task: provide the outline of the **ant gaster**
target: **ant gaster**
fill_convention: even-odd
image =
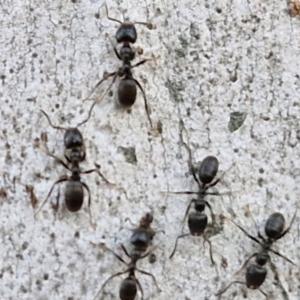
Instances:
[[[192,165],[191,167],[192,173],[194,179],[197,183],[199,188],[198,192],[192,192],[188,191],[180,192],[171,192],[177,194],[196,194],[197,198],[191,200],[186,210],[185,215],[183,221],[184,222],[188,214],[188,225],[190,233],[183,234],[177,237],[175,244],[174,249],[170,256],[171,259],[175,253],[177,246],[178,239],[182,238],[189,235],[198,236],[203,234],[207,226],[208,221],[207,216],[204,212],[205,206],[209,206],[208,207],[211,213],[212,223],[215,223],[215,218],[211,206],[205,199],[205,195],[220,195],[217,193],[207,193],[208,188],[213,187],[220,181],[221,177],[213,181],[217,173],[219,164],[218,159],[214,156],[208,156],[201,162],[198,173],[198,178]],[[213,265],[214,263],[212,255],[211,242],[206,238],[204,233],[204,240],[209,243],[210,249],[210,258]],[[190,207],[194,203],[195,212],[189,213]],[[190,160],[190,166],[191,164],[191,158]]]
[[[143,94],[145,108],[149,122],[150,122],[151,128],[153,128],[146,97],[145,93],[139,81],[134,78],[131,71],[133,68],[143,64],[148,61],[153,59],[145,59],[131,66],[131,62],[135,57],[135,50],[131,48],[130,44],[134,44],[137,39],[137,33],[135,28],[134,23],[128,22],[122,22],[116,19],[109,17],[108,13],[108,9],[105,4],[106,10],[107,18],[112,21],[118,22],[120,26],[117,31],[115,36],[117,43],[123,44],[119,52],[115,46],[113,46],[114,51],[119,60],[123,62],[122,68],[121,66],[118,71],[110,73],[104,73],[103,79],[99,81],[90,94],[91,95],[102,83],[110,77],[114,77],[111,83],[102,97],[94,102],[91,107],[88,114],[87,121],[90,117],[94,106],[102,100],[106,93],[111,87],[114,83],[117,77],[121,77],[121,79],[118,88],[118,98],[120,105],[125,108],[129,108],[135,103],[137,91],[137,86]],[[139,24],[146,25],[150,30],[154,26],[150,23],[139,22],[135,22],[135,24]],[[112,46],[113,44],[111,40]]]
[[[143,217],[141,218],[139,226],[137,228],[133,229],[133,233],[130,239],[130,243],[132,244],[133,248],[131,252],[129,253],[122,243],[121,247],[123,251],[131,260],[128,264],[122,258],[112,250],[102,244],[100,246],[114,254],[116,258],[129,267],[125,271],[117,273],[111,276],[105,281],[94,299],[96,300],[99,295],[102,291],[107,283],[113,278],[119,276],[128,272],[128,276],[122,281],[119,292],[119,296],[121,300],[134,300],[137,293],[137,289],[139,289],[143,298],[144,293],[141,285],[135,275],[135,271],[139,272],[146,275],[151,276],[158,290],[160,291],[155,278],[153,274],[144,271],[137,268],[136,265],[137,261],[151,255],[153,251],[158,247],[154,246],[150,251],[146,252],[153,238],[157,232],[153,230],[150,226],[153,220],[152,214],[148,213]]]
[[[292,264],[295,265],[291,260],[271,248],[273,243],[286,235],[289,231],[293,223],[296,216],[297,210],[296,210],[292,219],[289,227],[284,231],[285,221],[284,216],[280,213],[277,212],[272,214],[268,219],[265,225],[265,233],[267,238],[263,237],[258,230],[258,238],[251,235],[244,229],[239,225],[232,220],[231,221],[251,239],[257,243],[261,245],[261,250],[251,255],[245,262],[242,267],[237,273],[238,273],[245,268],[250,260],[255,256],[255,264],[251,264],[247,267],[246,272],[246,281],[234,281],[230,283],[227,287],[217,293],[216,292],[216,297],[226,292],[231,285],[237,283],[246,285],[250,289],[258,289],[268,300],[268,296],[260,287],[266,279],[267,273],[267,269],[263,266],[265,266],[267,262],[271,263],[271,259],[268,252],[272,252],[277,255],[283,258]],[[276,276],[278,275],[276,269],[274,271]]]
[[[86,183],[81,181],[81,174],[86,174],[96,172],[103,180],[109,184],[111,184],[102,174],[99,170],[101,166],[95,164],[96,168],[91,170],[83,171],[80,169],[79,164],[85,160],[86,155],[83,137],[80,131],[76,128],[65,128],[57,126],[52,125],[51,121],[49,117],[45,111],[41,110],[47,119],[51,127],[55,129],[60,129],[65,130],[64,141],[65,150],[64,153],[65,158],[68,162],[66,163],[61,159],[52,154],[48,150],[44,149],[47,154],[52,157],[72,173],[71,176],[63,176],[54,183],[51,188],[45,200],[35,214],[35,218],[39,212],[45,204],[49,198],[56,184],[67,181],[65,193],[65,202],[66,206],[69,211],[74,212],[78,211],[81,207],[83,203],[84,195],[83,188],[87,189],[88,195],[88,206],[90,221],[93,226],[90,207],[91,201],[91,197],[89,188]],[[59,199],[57,199],[57,208],[59,203],[58,204]]]

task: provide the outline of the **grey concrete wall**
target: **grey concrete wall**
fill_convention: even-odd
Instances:
[[[95,162],[101,164],[103,174],[117,186],[111,188],[94,174],[82,176],[92,192],[92,216],[97,225],[96,231],[90,226],[86,199],[82,210],[77,213],[69,213],[63,203],[64,184],[55,188],[52,197],[34,221],[34,213],[45,198],[54,181],[68,172],[37,147],[44,144],[41,138],[47,134],[49,150],[59,156],[63,156],[63,132],[51,128],[39,110],[45,109],[53,122],[62,126],[74,126],[85,118],[92,101],[82,102],[105,72],[117,70],[120,65],[105,34],[114,37],[118,24],[107,20],[103,1],[11,1],[0,1],[1,112],[0,133],[0,281],[1,299],[69,299],[92,300],[107,277],[126,268],[109,253],[94,247],[90,243],[104,242],[118,253],[120,242],[128,246],[131,224],[124,221],[128,216],[135,225],[144,213],[152,211],[154,215],[154,228],[165,229],[165,235],[160,233],[155,238],[157,262],[151,265],[146,258],[139,266],[155,275],[162,292],[158,293],[150,277],[138,275],[147,299],[217,299],[213,294],[233,280],[244,280],[244,273],[234,275],[248,256],[260,248],[225,218],[221,224],[222,215],[235,220],[255,236],[255,226],[247,211],[249,204],[254,218],[262,231],[267,217],[276,210],[283,213],[289,223],[299,202],[299,166],[300,19],[290,17],[286,10],[288,6],[285,1],[132,1],[107,1],[111,17],[123,20],[123,15],[133,21],[151,21],[156,27],[153,31],[137,24],[138,40],[135,46],[143,48],[143,54],[135,59],[161,57],[134,70],[134,75],[141,83],[147,95],[154,124],[162,123],[162,134],[157,137],[151,135],[140,91],[130,114],[115,108],[116,85],[112,88],[113,96],[108,96],[96,107],[90,121],[80,128],[85,137],[87,157],[82,169],[92,168]],[[172,260],[168,259],[176,237],[181,231],[181,221],[191,196],[166,195],[163,191],[198,190],[189,171],[187,151],[182,143],[189,140],[194,162],[198,162],[208,155],[216,155],[220,161],[219,174],[236,164],[213,190],[225,195],[207,197],[222,226],[220,232],[210,237],[216,267],[211,266],[208,248],[201,237],[187,237],[179,242],[178,251]],[[299,269],[281,258],[270,254],[279,272],[279,284],[270,269],[262,289],[273,299],[300,299]],[[299,212],[291,231],[273,247],[300,266]],[[220,299],[246,299],[265,299],[261,293],[238,285],[227,291]],[[228,129],[230,114],[235,112],[247,113],[245,123],[234,133]],[[121,277],[110,282],[105,290],[104,299],[117,299]],[[129,161],[123,150],[131,147],[135,148],[136,162]],[[33,186],[38,203],[33,209],[27,186]],[[60,207],[57,213],[51,208],[60,194]],[[94,94],[99,97],[108,86],[107,81]]]

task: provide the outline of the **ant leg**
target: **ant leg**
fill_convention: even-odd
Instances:
[[[297,213],[297,209],[296,209],[290,224],[288,228],[282,233],[279,235],[279,237],[275,240],[278,240],[284,236],[285,236],[286,233],[288,233],[295,219]]]
[[[59,208],[59,204],[60,194],[60,189],[59,187],[58,194],[56,196],[56,204],[52,206],[55,211],[57,212]]]
[[[194,179],[197,183],[199,187],[203,185],[201,183],[200,181],[197,177],[195,172],[195,168],[193,167],[192,158],[192,154],[191,152],[189,140],[187,131],[182,120],[180,120],[180,137],[184,146],[185,147],[187,151],[189,156],[188,163],[189,168],[191,171]],[[185,132],[187,139],[187,143],[183,142],[182,131],[186,131]]]
[[[68,177],[66,176],[64,176],[62,177],[53,184],[46,198],[42,204],[34,215],[34,217],[35,219],[37,215],[48,200],[56,184],[63,182],[68,180]]]
[[[212,250],[212,245],[210,241],[209,242],[209,238],[208,240],[205,236],[203,236],[204,240],[205,243],[206,241],[209,245],[210,251],[209,249],[210,253],[210,259],[213,265],[215,265],[215,263],[213,259]]]
[[[257,231],[258,237],[264,241],[264,242],[268,242],[266,240],[261,234],[259,230],[259,228],[254,218],[253,217],[253,216],[250,209],[250,205],[248,203],[247,208],[247,209],[252,220],[255,225]]]
[[[95,167],[98,169],[96,171],[97,173],[107,184],[112,185],[114,186],[115,184],[110,182],[110,181],[106,179],[106,178],[100,171],[101,166],[100,165],[95,163]]]
[[[105,35],[110,41],[111,45],[113,48],[116,55],[119,60],[122,60],[122,58],[121,58],[119,53],[118,53],[117,49],[114,44],[112,40],[109,35],[110,34],[105,33],[107,34]]]
[[[108,8],[106,3],[105,2],[106,14],[108,19],[113,21],[117,22],[122,25],[123,23],[120,21],[116,19],[109,17],[108,12]]]
[[[47,119],[50,126],[55,129],[68,130],[68,128],[66,128],[58,126],[54,126],[51,121],[49,117],[45,111],[41,109],[40,111],[42,112]]]
[[[284,259],[295,266],[299,267],[297,266],[299,265],[297,265],[292,261],[285,256],[274,250],[270,248],[269,251],[270,251]]]
[[[100,167],[99,165],[95,164],[97,168],[95,169],[93,169],[81,172],[81,174],[89,174],[95,172],[108,184],[112,185],[116,185],[112,183],[105,178],[103,174],[99,171]]]
[[[161,290],[158,285],[156,281],[156,279],[154,275],[148,272],[141,270],[137,268],[135,268],[135,270],[145,275],[147,275],[151,277],[158,290],[158,291],[162,291]]]
[[[180,136],[183,144],[187,151],[189,156],[188,163],[189,169],[192,173],[194,179],[197,183],[199,187],[203,185],[201,183],[200,181],[197,177],[194,166],[193,167],[192,158],[192,154],[191,152],[189,140],[187,131],[182,120],[180,120]],[[183,142],[182,131],[186,131],[185,132],[187,139],[187,143]]]
[[[145,93],[142,87],[139,82],[135,79],[133,79],[141,91],[143,95],[145,108],[147,115],[148,119],[150,123],[151,128],[153,128],[152,121],[150,117],[149,110],[146,97]]]
[[[91,196],[89,188],[86,183],[82,182],[81,181],[82,187],[83,185],[86,190],[87,190],[88,194],[88,207],[89,215],[91,226],[95,229],[96,229],[96,225],[95,225],[92,220],[91,207],[90,209],[91,201]]]
[[[130,258],[131,260],[131,257],[128,252],[124,245],[122,244],[121,243],[121,247],[126,256]]]
[[[268,295],[261,289],[259,288],[258,290],[267,298],[265,299],[269,299]]]
[[[108,74],[94,87],[92,91],[87,98],[82,101],[84,101],[88,99],[92,94],[98,86],[100,86],[101,83],[109,78],[109,77],[114,76],[114,77],[111,83],[104,93],[102,97],[101,97],[97,100],[94,101],[90,108],[88,115],[88,117],[76,126],[78,127],[82,125],[88,121],[90,119],[92,112],[93,109],[96,104],[101,102],[104,97],[108,91],[114,83],[117,77],[118,73],[119,72],[114,72],[109,74]]]
[[[165,231],[161,229],[153,231],[155,233],[153,234],[161,233],[165,234]]]
[[[230,218],[231,222],[232,222],[242,231],[243,231],[245,235],[246,235],[251,239],[257,243],[260,243],[258,244],[262,245],[260,241],[258,239],[251,235],[244,229],[234,221],[231,219]]]
[[[183,224],[185,221],[191,206],[195,201],[195,199],[192,199],[189,204],[187,208],[183,219],[181,223]]]
[[[109,281],[115,277],[122,275],[128,272],[130,270],[126,269],[128,270],[121,272],[119,272],[109,277],[102,285],[100,289],[94,298],[94,300],[96,300],[104,288],[105,286]]]
[[[123,259],[121,256],[116,253],[111,249],[107,247],[104,243],[98,244],[98,245],[91,242],[90,242],[92,245],[97,246],[112,253],[117,259],[126,265],[128,265]],[[124,272],[125,273],[128,271]]]
[[[221,177],[223,177],[224,173],[225,175],[225,171],[222,175],[222,176],[220,177],[213,182],[213,183],[206,185],[206,189],[207,189],[216,185],[221,179]]]
[[[151,248],[153,249],[151,249],[143,255],[139,258],[142,259],[148,256],[158,248],[158,245],[156,245]]]
[[[96,85],[92,90],[89,95],[89,96],[82,100],[82,102],[84,102],[89,99],[89,98],[93,93],[96,89],[97,88],[106,80],[110,77],[116,75],[117,72],[108,73],[105,71],[103,75],[103,77]]]
[[[156,58],[151,58],[145,59],[133,65],[131,68],[134,68],[143,64],[147,62],[148,61],[156,60],[158,57]]]
[[[141,300],[143,300],[144,294],[143,289],[140,283],[137,278],[135,278],[136,282],[141,293]]]
[[[235,271],[235,275],[239,274],[246,266],[250,260],[254,257],[258,255],[258,253],[255,253],[251,255],[244,263],[240,269],[236,272]]]
[[[129,221],[132,226],[136,226],[135,225],[129,217],[128,216],[125,220],[125,222]]]
[[[137,21],[132,23],[142,25],[144,25],[150,30],[154,29],[154,27],[152,23],[146,22],[139,22]]]
[[[185,237],[191,234],[189,233],[185,234],[183,234],[177,237],[175,244],[174,249],[171,254],[169,258],[171,259],[175,253],[177,247],[178,239]]]
[[[49,150],[42,147],[38,147],[43,151],[49,156],[53,158],[59,163],[65,167],[66,169],[71,171],[71,170],[67,164],[60,158],[51,153]]]
[[[136,224],[135,225],[129,217],[128,216],[125,220],[125,222],[129,221],[130,223],[134,228],[125,227],[124,225],[125,230],[126,229],[131,231],[135,231],[136,227],[137,229]]]
[[[210,211],[212,220],[212,224],[215,224],[216,223],[215,216],[212,209],[211,204],[210,206],[209,202],[205,201],[205,203],[208,207]]]
[[[210,184],[206,185],[206,187],[207,189],[216,185],[224,176],[236,163],[235,161],[227,170],[223,172],[223,173],[220,177]]]
[[[196,192],[184,191],[172,192],[166,191],[162,191],[163,193],[170,194],[184,194],[191,195],[195,194],[197,195],[200,193]]]
[[[270,267],[272,271],[274,274],[274,278],[278,285],[281,289],[285,299],[288,299],[288,297],[287,293],[282,284],[279,278],[279,275],[276,267],[273,263],[269,257],[268,261],[270,265]]]
[[[232,282],[224,289],[216,293],[215,296],[219,296],[228,290],[228,289],[231,285],[237,283],[246,285],[245,284],[247,283],[240,281],[234,281]]]

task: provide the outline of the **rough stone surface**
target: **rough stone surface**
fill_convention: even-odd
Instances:
[[[111,187],[95,174],[81,176],[90,188],[92,196],[92,216],[97,225],[96,230],[90,227],[86,196],[82,211],[69,213],[63,203],[64,183],[56,187],[49,201],[34,221],[34,213],[41,204],[55,181],[68,171],[39,149],[38,145],[45,147],[46,135],[49,151],[63,157],[63,131],[52,129],[39,109],[47,111],[53,123],[63,126],[75,126],[85,118],[92,101],[83,101],[106,71],[113,72],[121,66],[105,33],[113,38],[119,24],[106,19],[104,1],[70,1],[0,0],[1,85],[0,90],[1,111],[0,134],[0,281],[1,299],[68,300],[92,300],[103,282],[112,274],[126,268],[109,253],[89,244],[104,242],[121,255],[119,243],[129,243],[131,223],[124,220],[129,217],[135,225],[143,214],[151,210],[155,214],[153,227],[166,231],[156,235],[153,242],[160,246],[155,252],[157,260],[153,265],[146,259],[140,262],[140,268],[153,273],[163,292],[158,293],[150,277],[138,274],[146,299],[174,299],[191,300],[217,299],[213,294],[233,280],[244,280],[244,272],[234,275],[246,259],[260,248],[227,219],[223,220],[223,229],[211,238],[216,267],[211,266],[207,244],[203,245],[203,237],[188,237],[179,241],[178,250],[172,260],[168,259],[177,235],[181,233],[181,221],[192,195],[167,195],[164,191],[197,191],[197,185],[189,172],[187,151],[182,142],[189,142],[195,164],[208,155],[216,155],[220,163],[218,175],[236,163],[213,190],[224,195],[207,197],[220,224],[222,215],[235,220],[251,234],[256,235],[256,228],[246,209],[249,204],[253,216],[262,231],[267,217],[276,210],[283,213],[288,225],[299,203],[300,147],[299,117],[300,113],[300,19],[289,17],[287,1],[116,1],[107,1],[111,17],[123,20],[123,15],[133,21],[150,21],[157,27],[152,30],[137,24],[138,39],[135,46],[143,49],[143,54],[137,56],[135,61],[153,57],[159,58],[134,69],[134,74],[145,90],[152,113],[151,117],[155,125],[162,123],[162,134],[157,137],[151,135],[140,90],[130,114],[115,107],[116,85],[112,87],[113,96],[107,95],[95,109],[90,121],[80,128],[86,140],[87,161],[81,166],[86,169],[100,163],[103,174],[117,186]],[[276,281],[270,268],[262,290],[269,294],[271,299],[300,300],[299,269],[278,256],[270,254],[279,272],[280,285]],[[300,211],[289,233],[273,247],[300,265]],[[248,290],[241,285],[235,285],[219,298],[226,299],[265,299],[259,291]],[[247,116],[242,127],[230,134],[228,123],[232,112],[245,112]],[[117,299],[122,276],[112,280],[105,289],[104,299]],[[98,88],[92,97],[100,97],[109,85],[109,80]],[[123,148],[135,153],[136,161],[125,158]],[[60,206],[57,213],[51,208],[60,195]],[[38,202],[33,209],[31,199]]]

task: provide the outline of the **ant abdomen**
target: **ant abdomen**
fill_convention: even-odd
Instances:
[[[135,26],[132,23],[128,22],[124,22],[119,28],[116,33],[115,38],[116,36],[117,43],[129,42],[130,43],[135,43],[137,38],[137,34]]]
[[[218,159],[214,156],[207,156],[201,163],[201,164],[199,168],[199,176],[200,180],[203,184],[207,184],[211,182],[215,177],[217,173],[219,164]]]
[[[198,212],[191,212],[189,215],[188,221],[188,225],[191,235],[195,236],[199,236],[202,235],[207,225],[207,221],[208,222],[206,214]]]
[[[268,219],[265,226],[265,232],[268,237],[272,239],[277,239],[283,231],[285,224],[285,220],[284,216],[280,213],[276,212],[277,213],[273,213]]]
[[[137,284],[136,279],[130,276],[126,278],[125,278],[122,283],[120,288],[119,295],[120,299],[123,300],[134,300],[136,296],[137,292]]]
[[[120,80],[118,91],[118,98],[120,105],[122,105],[124,107],[130,107],[135,103],[137,91],[136,85],[135,81],[131,78],[124,78]]]
[[[75,181],[69,180],[66,186],[65,195],[65,204],[69,211],[73,212],[77,212],[81,207],[83,203],[84,195],[82,184],[80,181]]]
[[[266,268],[263,267],[258,265],[252,264],[247,268],[246,277],[246,284],[248,288],[252,289],[256,289],[260,287],[265,280],[267,273],[267,272]]]

